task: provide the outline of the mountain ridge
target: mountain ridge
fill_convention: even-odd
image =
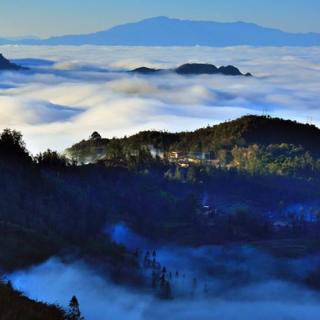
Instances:
[[[266,165],[270,165],[270,171],[276,172],[274,164],[289,171],[287,159],[292,159],[292,166],[296,165],[296,160],[300,157],[301,163],[310,156],[316,160],[320,158],[320,129],[313,125],[299,123],[294,121],[264,116],[248,115],[234,120],[188,132],[171,133],[160,131],[144,131],[128,137],[108,139],[104,138],[83,140],[66,150],[67,156],[81,163],[91,163],[103,160],[121,160],[132,157],[153,158],[159,157],[165,161],[173,161],[187,165],[193,163],[201,163],[205,165],[229,168],[239,168],[238,157],[244,158],[242,162],[245,166],[249,163],[246,157],[254,155]]]
[[[85,34],[56,36],[45,39],[31,39],[16,41],[7,41],[11,43],[31,45],[94,45],[137,46],[204,46],[219,47],[244,45],[261,46],[315,46],[320,45],[320,33],[308,32],[310,33],[291,33],[282,31],[278,29],[263,27],[253,23],[249,23],[240,21],[236,22],[222,22],[208,21],[186,20],[171,18],[161,16],[159,17],[149,18],[136,22],[121,24],[108,29],[92,33]]]

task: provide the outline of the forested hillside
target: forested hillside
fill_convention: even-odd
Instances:
[[[298,177],[273,174],[253,175],[239,170],[197,165],[184,168],[175,163],[152,160],[140,162],[136,160],[128,166],[121,161],[102,161],[96,164],[79,166],[69,163],[67,159],[50,150],[35,157],[30,156],[24,146],[21,134],[7,129],[0,137],[0,172],[2,178],[0,204],[2,209],[0,213],[0,226],[3,230],[0,237],[0,243],[4,248],[0,254],[0,259],[3,268],[11,269],[18,268],[43,260],[52,255],[67,251],[76,254],[99,257],[103,256],[106,261],[112,262],[116,269],[117,264],[134,265],[134,260],[124,249],[112,243],[105,234],[105,229],[109,224],[125,221],[139,233],[149,237],[182,243],[217,243],[242,239],[253,239],[272,235],[272,222],[263,216],[268,210],[279,211],[294,201],[316,201],[319,197],[320,191],[317,176],[313,179],[302,179]],[[203,220],[200,213],[204,205],[214,206],[219,213],[210,224]],[[231,229],[229,215],[241,213],[247,217],[239,220],[242,230],[240,234]],[[270,223],[270,234],[256,232]]]
[[[253,174],[275,174],[285,176],[292,176],[308,178],[315,178],[320,172],[320,130],[315,126],[282,119],[258,116],[246,116],[239,119],[218,125],[197,130],[193,132],[174,133],[151,131],[141,132],[133,136],[120,139],[103,139],[96,135],[73,146],[67,150],[67,155],[79,163],[91,163],[100,160],[107,160],[120,163],[126,162],[129,166],[136,163],[149,162],[156,158],[166,161],[172,160],[171,152],[178,154],[177,159],[180,163],[191,162],[203,164],[202,160],[211,159],[211,165],[226,169],[235,169]]]
[[[35,156],[30,155],[19,132],[7,129],[0,134],[0,272],[8,272],[42,262],[53,256],[79,258],[107,269],[112,280],[139,285],[143,284],[136,253],[114,243],[107,234],[108,226],[123,222],[140,235],[161,243],[173,243],[192,246],[238,242],[253,243],[264,241],[277,241],[289,239],[304,244],[306,253],[319,247],[320,210],[316,204],[311,214],[302,208],[298,213],[285,211],[293,203],[316,203],[320,196],[317,150],[319,133],[317,128],[274,119],[258,118],[258,126],[250,116],[238,121],[189,133],[174,134],[158,132],[146,132],[124,139],[103,139],[96,133],[75,147],[79,151],[93,152],[96,147],[106,146],[110,151],[94,164],[80,165],[55,152],[50,150]],[[152,155],[150,150],[160,148],[168,151],[187,147],[190,151],[195,147],[197,139],[193,140],[197,136],[204,142],[206,135],[211,136],[207,141],[211,141],[218,151],[227,150],[234,157],[228,162],[240,161],[240,166],[218,166],[208,165],[200,161],[186,167],[179,163]],[[44,319],[59,319],[61,312],[56,308],[34,303],[28,300],[5,283],[1,283],[0,288],[4,293],[0,298],[4,306],[3,314],[13,315],[26,305],[31,319],[41,319],[37,312],[48,312]],[[292,135],[281,138],[271,132],[267,138],[264,134],[275,129],[280,135],[281,123],[291,127]],[[271,172],[262,169],[271,164],[278,165],[283,169],[285,162],[292,172]],[[259,157],[252,157],[261,151],[275,152],[274,158],[266,158],[264,166]],[[12,310],[11,305],[3,302],[6,296],[20,307]],[[293,159],[297,165],[291,167]],[[235,145],[233,135],[238,139]],[[151,143],[153,148],[146,148]]]

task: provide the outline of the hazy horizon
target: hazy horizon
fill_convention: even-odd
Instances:
[[[53,2],[46,0],[40,2],[36,0],[31,0],[26,3],[19,3],[19,8],[14,1],[5,1],[1,2],[0,21],[0,37],[18,37],[30,35],[46,38],[52,36],[71,34],[82,34],[100,31],[121,24],[138,21],[148,18],[159,16],[166,16],[174,18],[193,20],[201,20],[223,22],[230,22],[241,21],[258,24],[262,26],[274,28],[289,32],[320,32],[320,24],[316,13],[320,11],[320,4],[317,0],[297,1],[284,0],[280,2],[272,0],[264,3],[251,0],[239,1],[234,0],[222,1],[201,0],[197,2],[177,0],[173,2],[167,0],[157,3],[140,0],[103,1],[99,0],[66,1],[59,0]]]

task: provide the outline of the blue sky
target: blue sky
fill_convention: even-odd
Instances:
[[[266,26],[279,28],[286,31],[303,32],[320,32],[320,0],[163,0],[159,1],[155,0],[0,0],[0,36],[11,36],[34,35],[45,37],[47,36],[74,33],[86,33],[105,29],[114,25],[138,20],[149,17],[162,15],[179,18],[224,21],[240,21],[252,22]]]

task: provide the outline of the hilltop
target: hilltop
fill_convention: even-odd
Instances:
[[[211,166],[228,169],[233,168],[256,173],[268,173],[284,175],[313,175],[313,171],[320,169],[319,157],[320,153],[320,129],[313,125],[299,123],[294,121],[262,116],[249,115],[238,119],[213,126],[204,128],[191,132],[172,133],[157,131],[144,131],[132,136],[119,139],[104,139],[99,136],[82,141],[67,149],[66,154],[79,163],[93,163],[100,160],[126,163],[145,161],[156,159],[160,161],[177,163],[182,166],[199,165]]]
[[[202,146],[201,149],[208,150],[218,148],[223,146],[228,147],[236,145],[243,146],[247,146],[251,144],[257,144],[265,146],[272,144],[291,144],[301,146],[307,150],[318,154],[320,145],[320,129],[313,125],[299,123],[294,121],[277,118],[272,118],[268,116],[262,116],[248,115],[235,120],[226,122],[215,126],[200,129],[193,132],[179,134],[181,138],[180,144],[186,144],[190,146],[201,141]]]

